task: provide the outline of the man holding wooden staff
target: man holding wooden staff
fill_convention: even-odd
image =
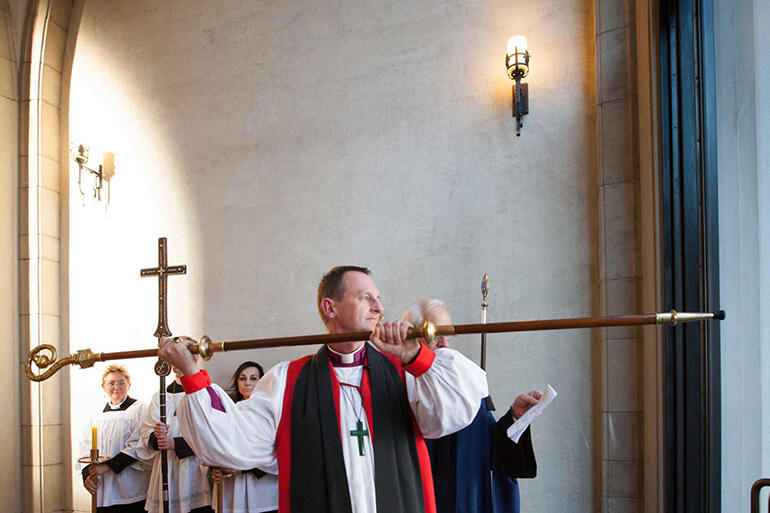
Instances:
[[[199,372],[187,347],[192,340],[163,338],[159,355],[183,372],[181,381],[186,393],[177,411],[182,434],[204,463],[228,468],[245,469],[256,467],[279,475],[279,511],[286,513],[322,512],[335,513],[436,513],[429,459],[423,438],[437,438],[461,430],[473,420],[481,400],[488,395],[485,373],[461,354],[448,348],[435,354],[418,341],[406,339],[408,321],[380,323],[383,311],[380,295],[366,268],[349,266],[332,268],[320,282],[317,301],[319,313],[330,333],[371,331],[370,345],[365,340],[325,345],[314,355],[278,364],[265,375],[243,408],[236,408],[225,392],[211,383],[205,370]]]

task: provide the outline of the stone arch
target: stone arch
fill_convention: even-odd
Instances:
[[[18,151],[19,180],[18,187],[19,352],[22,361],[30,349],[42,343],[53,344],[63,355],[69,351],[66,333],[66,272],[66,244],[61,241],[66,236],[67,146],[66,126],[67,74],[74,45],[73,14],[76,10],[72,0],[34,0],[27,3],[22,42],[18,85],[19,124]],[[24,379],[22,370],[21,397],[21,510],[40,513],[68,509],[69,487],[62,487],[72,470],[68,440],[69,436],[63,420],[68,416],[67,372],[61,372],[41,384]]]
[[[0,494],[5,500],[6,507],[16,512],[22,509],[17,491],[20,485],[19,468],[21,461],[18,443],[20,435],[20,422],[18,410],[7,405],[19,405],[19,383],[18,304],[15,298],[18,286],[17,273],[17,225],[16,221],[18,180],[18,148],[17,144],[18,124],[18,87],[17,83],[18,57],[14,34],[14,15],[7,0],[0,0],[0,132],[4,135],[0,140],[0,242],[0,288],[3,292],[4,301],[0,305],[0,331],[3,335],[2,350],[3,357],[0,361],[0,384],[5,392],[6,413],[0,419],[0,429],[5,439],[13,441],[6,444],[6,462],[0,469]]]

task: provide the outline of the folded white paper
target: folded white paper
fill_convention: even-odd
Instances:
[[[546,389],[538,403],[538,404],[532,407],[509,427],[507,431],[507,436],[517,444],[522,434],[535,418],[541,414],[544,410],[558,394],[550,385],[546,385]]]

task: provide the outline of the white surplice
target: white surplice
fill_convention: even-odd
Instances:
[[[259,513],[278,509],[278,477],[272,474],[266,474],[259,478],[248,471],[222,480],[222,512],[217,513]],[[212,504],[216,511],[216,488],[212,495]],[[243,407],[244,401],[237,402],[235,407]]]
[[[179,460],[174,450],[167,450],[168,470],[169,513],[186,513],[193,509],[211,504],[211,488],[209,484],[208,471],[195,454]],[[162,475],[161,452],[149,448],[149,439],[154,429],[154,424],[159,421],[159,394],[157,391],[152,398],[151,404],[145,409],[142,425],[139,432],[141,449],[135,451],[132,456],[152,459],[152,471],[148,488],[145,509],[150,513],[162,512]],[[179,403],[184,396],[184,392],[176,393],[166,392],[166,422],[169,436],[174,437],[185,436],[180,434],[177,412]]]
[[[273,367],[258,383],[249,400],[242,401],[237,408],[227,394],[217,384],[210,387],[218,394],[226,412],[213,408],[209,392],[205,389],[186,395],[179,405],[178,413],[181,433],[204,463],[228,468],[245,469],[257,467],[274,474],[278,472],[276,434],[281,417],[289,362],[282,362]],[[416,421],[425,438],[436,438],[456,432],[468,425],[475,417],[480,400],[488,395],[486,373],[459,352],[447,348],[437,349],[435,360],[429,369],[418,378],[406,373],[407,396]],[[359,454],[358,438],[348,434],[355,429],[359,414],[366,430],[370,430],[365,414],[359,413],[361,397],[357,394],[355,401],[340,399],[340,422],[342,435],[342,447],[353,513],[375,513],[376,509],[373,450],[370,435],[364,438],[364,457]],[[361,382],[363,366],[334,368],[339,381],[359,386]]]
[[[222,513],[257,513],[278,510],[278,483],[277,476],[268,473],[259,479],[253,473],[246,472],[224,479],[222,483],[223,488],[222,495]],[[212,496],[212,504],[216,512],[216,488]]]
[[[98,413],[92,416],[88,424],[84,426],[81,438],[80,449],[80,456],[90,457],[91,441],[91,428],[96,426],[99,452],[100,456],[115,457],[121,452],[131,453],[124,450],[134,432],[141,424],[145,403],[137,401],[124,410],[116,409]],[[146,497],[149,475],[148,470],[142,462],[134,462],[117,474],[109,471],[99,476],[99,491],[97,495],[97,506],[101,508],[114,505],[130,504],[141,501]],[[80,464],[81,469],[86,465]]]

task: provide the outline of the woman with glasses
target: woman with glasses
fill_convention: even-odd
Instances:
[[[278,483],[277,476],[268,474],[256,468],[248,470],[243,470],[212,468],[212,475],[216,483],[222,486],[222,511],[216,513],[244,513],[277,512],[278,506]],[[228,393],[238,408],[238,403],[249,399],[257,383],[264,374],[262,366],[254,361],[244,361],[234,372]],[[212,504],[216,504],[216,491],[215,489]]]
[[[97,428],[97,439],[100,456],[111,457],[104,463],[85,466],[82,470],[84,487],[92,494],[97,494],[97,507],[99,513],[143,513],[149,476],[143,464],[136,459],[133,451],[127,448],[127,443],[133,433],[140,426],[145,405],[128,395],[131,384],[129,372],[122,365],[109,365],[104,372],[102,378],[102,388],[109,399],[101,412],[93,416],[85,428],[81,442],[81,456],[89,456],[92,442],[91,434],[93,426]]]

